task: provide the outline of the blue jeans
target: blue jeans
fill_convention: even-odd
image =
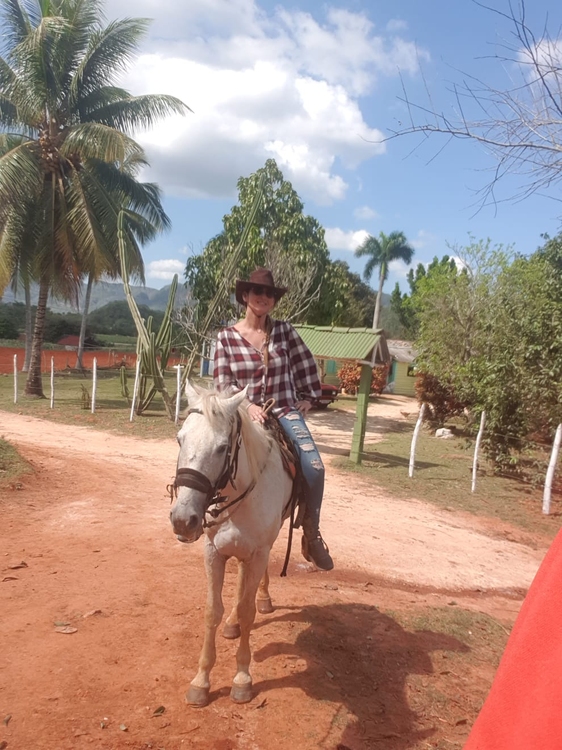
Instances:
[[[295,447],[300,458],[305,487],[306,509],[303,525],[305,533],[318,531],[320,518],[320,511],[323,497],[325,473],[324,466],[316,446],[302,414],[298,410],[293,410],[287,414],[279,418],[279,422],[287,438]]]

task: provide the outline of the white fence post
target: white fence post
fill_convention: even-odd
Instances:
[[[140,375],[140,361],[141,357],[137,356],[135,375],[135,380],[134,385],[133,396],[130,415],[130,422],[132,422],[134,417],[134,413],[138,391]]]
[[[425,411],[426,404],[422,403],[419,413],[417,421],[415,427],[412,439],[410,454],[409,469],[409,477],[412,478],[414,473],[415,457],[416,444],[423,420],[423,416]]]
[[[472,474],[472,485],[471,490],[474,494],[476,487],[476,482],[478,462],[478,457],[485,424],[485,411],[483,411],[481,415],[480,427],[477,436],[475,447],[473,463]]]
[[[550,512],[551,488],[558,456],[562,439],[562,424],[559,424],[557,428],[553,445],[552,451],[546,476],[543,498],[543,503],[542,510],[543,514],[549,514]]]
[[[177,374],[177,379],[176,388],[177,392],[176,396],[175,413],[175,424],[178,424],[179,420],[179,416],[181,397],[181,374],[182,366],[178,364],[174,366],[176,370]]]
[[[93,379],[92,390],[91,409],[91,413],[94,414],[95,412],[96,397],[97,381],[97,359],[95,356],[93,359]]]
[[[14,404],[16,404],[18,400],[18,381],[17,358],[17,354],[14,354],[13,362],[14,380]]]
[[[54,384],[54,356],[51,356],[50,382],[51,391],[50,402],[50,408],[53,409],[54,407],[54,389],[55,391]]]

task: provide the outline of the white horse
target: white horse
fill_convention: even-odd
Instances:
[[[210,673],[216,661],[216,632],[224,613],[222,597],[226,560],[232,556],[239,561],[236,602],[225,626],[224,635],[231,638],[241,637],[237,653],[237,670],[231,689],[231,699],[239,704],[252,700],[251,655],[249,637],[255,619],[257,594],[258,611],[267,613],[273,611],[269,595],[267,569],[269,555],[289,508],[292,490],[292,479],[284,469],[278,445],[263,427],[251,421],[245,408],[240,408],[246,396],[246,391],[229,396],[188,384],[186,389],[189,405],[186,419],[178,434],[179,456],[170,519],[177,538],[183,542],[195,542],[204,532],[206,536],[204,554],[208,588],[205,616],[205,634],[197,672],[186,697],[188,703],[197,706],[207,706],[210,689]]]

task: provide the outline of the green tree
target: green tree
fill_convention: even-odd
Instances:
[[[454,247],[454,254],[460,258],[459,266],[445,262],[434,265],[431,273],[421,274],[416,283],[412,301],[418,320],[419,329],[416,343],[419,354],[418,361],[421,367],[437,377],[444,383],[454,384],[463,366],[473,357],[478,355],[487,344],[487,317],[500,275],[509,265],[510,255],[502,246],[492,247],[491,241],[473,241],[464,248]]]
[[[75,300],[83,274],[94,274],[115,267],[119,211],[124,210],[131,269],[142,275],[142,259],[137,245],[168,224],[157,186],[138,182],[128,165],[145,161],[142,150],[129,134],[138,128],[151,126],[157,118],[173,113],[184,113],[187,107],[174,97],[154,95],[134,96],[114,85],[117,78],[129,64],[146,29],[147,20],[127,19],[102,25],[101,3],[97,0],[0,0],[4,35],[0,65],[0,229],[0,290],[8,283],[24,247],[31,260],[31,274],[40,284],[26,394],[43,396],[40,367],[46,308],[49,294]]]
[[[531,438],[551,440],[556,427],[562,420],[562,302],[560,291],[560,278],[549,254],[539,251],[528,257],[516,257],[511,265],[501,273],[484,319],[485,340],[478,354],[468,362],[462,375],[475,410],[485,410],[489,427],[485,440],[486,451],[499,467],[513,467],[518,465],[518,454]]]
[[[312,304],[307,317],[308,323],[316,325],[333,325],[347,327],[370,327],[376,296],[371,287],[363,282],[358,274],[351,272],[347,263],[340,260],[327,262],[325,269],[322,287],[322,296]]]
[[[283,299],[279,307],[280,314],[298,320],[303,320],[312,301],[320,296],[322,281],[329,258],[323,229],[316,219],[303,213],[304,205],[289,181],[285,180],[275,161],[271,158],[264,166],[248,177],[241,177],[238,182],[238,202],[223,219],[223,231],[208,243],[201,254],[188,259],[184,276],[198,307],[198,315],[201,319],[206,315],[208,307],[223,276],[227,259],[239,243],[263,176],[263,197],[249,232],[242,257],[235,272],[243,279],[258,265],[267,266],[272,269],[276,283],[289,287],[290,291]],[[237,314],[232,300],[217,313],[216,324],[223,324]]]
[[[19,332],[17,327],[12,317],[6,313],[4,305],[0,307],[0,339],[7,339],[14,340],[18,338]]]
[[[390,307],[402,328],[401,337],[410,340],[414,340],[418,332],[418,320],[414,303],[415,293],[421,280],[435,273],[446,272],[456,276],[457,267],[454,259],[447,255],[439,260],[436,256],[427,267],[420,262],[416,269],[410,269],[407,278],[410,293],[402,293],[398,282],[391,294]]]
[[[520,453],[531,438],[538,436],[551,437],[554,428],[562,419],[562,293],[559,273],[562,262],[562,245],[555,238],[529,257],[515,256],[501,246],[492,248],[489,241],[476,243],[456,252],[464,262],[463,270],[454,272],[445,265],[436,266],[432,272],[419,280],[412,297],[419,323],[419,333],[416,343],[419,352],[418,363],[424,371],[437,378],[439,384],[466,403],[477,417],[485,409],[487,426],[483,447],[498,469],[517,468]]]
[[[378,329],[383,287],[388,276],[389,266],[392,261],[401,260],[410,265],[415,250],[408,244],[405,234],[400,231],[394,231],[387,235],[380,231],[379,237],[368,236],[365,240],[355,251],[355,257],[366,257],[367,261],[364,271],[364,280],[369,282],[375,269],[379,268],[379,282],[372,324],[373,329]]]

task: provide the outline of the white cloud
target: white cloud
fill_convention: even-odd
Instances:
[[[416,236],[413,240],[409,240],[409,244],[416,250],[421,250],[435,244],[436,236],[424,229],[420,229]]]
[[[354,252],[357,247],[365,241],[369,234],[366,230],[350,231],[345,231],[339,228],[327,228],[325,231],[325,240],[330,250],[341,250]]]
[[[407,265],[401,260],[397,260],[389,262],[389,272],[393,274],[396,277],[406,278],[408,274],[409,270],[411,266]]]
[[[365,205],[359,207],[354,210],[354,214],[355,218],[362,220],[370,220],[378,218],[378,214],[375,210],[370,207]]]
[[[386,29],[388,32],[393,33],[404,31],[408,28],[407,22],[401,19],[391,19],[386,25]]]
[[[176,273],[181,277],[185,269],[185,264],[178,260],[171,259],[152,261],[148,263],[145,270],[147,278],[157,279],[171,281]]]
[[[146,50],[122,82],[134,93],[166,93],[176,95],[194,110],[185,117],[168,118],[148,133],[137,134],[152,163],[150,178],[160,183],[168,193],[188,197],[233,196],[238,177],[249,174],[273,156],[285,174],[305,196],[325,205],[344,197],[348,188],[345,170],[353,170],[363,162],[385,151],[381,132],[366,123],[357,97],[371,90],[381,76],[396,75],[398,69],[412,73],[418,69],[418,53],[414,44],[400,37],[375,34],[374,24],[364,14],[330,8],[322,21],[308,13],[280,8],[269,14],[253,0],[190,0],[189,4],[170,0],[110,0],[107,17],[150,16],[156,18]]]

